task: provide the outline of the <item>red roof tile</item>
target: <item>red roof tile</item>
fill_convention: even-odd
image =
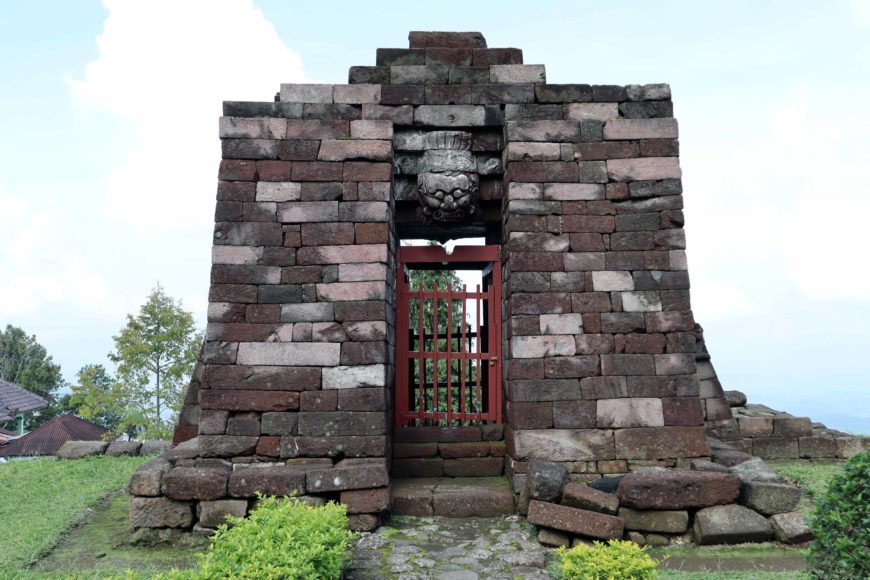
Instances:
[[[0,448],[0,456],[12,457],[19,456],[52,455],[67,441],[78,440],[101,440],[103,435],[109,430],[77,417],[72,413],[54,418],[33,431],[15,440]]]

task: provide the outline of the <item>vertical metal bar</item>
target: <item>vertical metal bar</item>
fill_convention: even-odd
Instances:
[[[479,420],[482,413],[481,380],[482,376],[482,365],[483,359],[481,353],[481,288],[479,284],[476,287],[476,329],[477,357],[476,387],[477,399],[477,419]]]
[[[446,300],[447,298],[447,357],[446,361],[447,365],[447,371],[446,375],[447,381],[447,415],[448,427],[451,423],[452,417],[452,364],[453,360],[452,353],[452,286],[448,286]]]
[[[438,343],[439,337],[438,312],[438,284],[435,283],[433,293],[433,334],[434,338],[433,361],[433,397],[432,408],[433,420],[437,422],[438,403],[439,399],[438,394],[439,368],[438,362],[439,347]]]
[[[502,372],[501,368],[502,362],[502,344],[501,340],[502,332],[501,324],[502,320],[501,285],[501,266],[500,257],[493,262],[492,275],[493,297],[493,314],[490,318],[492,327],[491,353],[495,356],[495,363],[491,365],[491,374],[490,387],[493,394],[492,398],[493,410],[496,423],[501,423],[502,417]]]
[[[419,334],[418,370],[419,374],[418,396],[419,404],[419,413],[418,418],[422,419],[422,415],[424,408],[424,388],[425,360],[422,355],[425,349],[424,322],[424,301],[423,286],[421,281],[418,288],[419,304],[419,314],[418,318]]]
[[[461,338],[461,346],[460,348],[462,357],[460,360],[460,410],[461,420],[464,421],[466,413],[466,362],[465,358],[466,348],[466,314],[467,292],[466,285],[463,283],[462,290],[463,294],[462,303]]]

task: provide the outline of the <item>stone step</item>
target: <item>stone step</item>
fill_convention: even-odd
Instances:
[[[392,507],[391,512],[396,515],[427,516],[431,515],[457,518],[480,517],[497,517],[514,513],[514,495],[506,479],[502,477],[471,477],[467,478],[433,478],[391,479]]]

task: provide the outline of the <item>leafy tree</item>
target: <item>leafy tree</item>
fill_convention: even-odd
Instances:
[[[25,420],[25,428],[30,430],[41,425],[53,417],[67,411],[57,393],[65,384],[61,374],[60,366],[56,364],[43,346],[38,343],[34,335],[29,336],[20,328],[7,325],[4,331],[0,331],[0,377],[42,397],[49,403],[49,407],[26,415]]]
[[[113,434],[117,436],[117,429],[124,418],[128,403],[126,395],[121,385],[106,369],[102,364],[90,364],[81,368],[77,374],[78,384],[71,386],[72,393],[69,398],[69,404],[80,417],[89,420],[110,430]],[[129,435],[136,434],[133,430]]]
[[[118,428],[126,431],[131,428],[139,429],[145,437],[167,437],[171,435],[174,418],[181,406],[186,383],[193,369],[203,337],[195,328],[192,314],[165,293],[159,284],[152,291],[136,317],[128,314],[126,326],[114,337],[115,349],[108,357],[117,365],[117,380],[126,400],[126,412]]]

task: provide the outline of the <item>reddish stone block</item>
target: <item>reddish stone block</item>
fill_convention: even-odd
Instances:
[[[452,66],[471,66],[472,62],[472,48],[454,48],[432,47],[425,49],[425,65],[436,66],[443,65]]]
[[[409,33],[409,46],[411,49],[418,48],[486,48],[486,41],[482,34],[478,32],[443,32],[437,31],[431,32],[425,31],[413,31]]]
[[[529,429],[547,429],[553,427],[553,410],[552,403],[548,402],[539,403],[531,402],[507,402],[507,422],[512,428],[520,430]]]
[[[623,520],[618,517],[580,509],[533,500],[529,503],[528,521],[535,525],[556,529],[579,535],[606,540],[622,538],[624,529]]]
[[[256,454],[261,456],[272,457],[280,457],[280,436],[261,436],[256,448]]]
[[[406,427],[398,428],[394,433],[394,441],[399,442],[415,443],[424,442],[437,442],[441,443],[464,442],[473,442],[483,440],[482,437],[481,427]]]
[[[256,162],[258,178],[261,181],[276,181],[274,182],[290,181],[291,173],[291,165],[289,161],[262,160]]]
[[[299,392],[275,391],[231,390],[202,390],[199,394],[199,403],[203,409],[211,409],[235,411],[285,411],[299,409]]]
[[[492,65],[511,64],[523,64],[523,54],[521,49],[513,48],[499,48],[483,49],[473,49],[471,64],[476,67],[488,67]]]
[[[256,184],[252,182],[242,181],[219,181],[217,191],[217,201],[224,201],[247,202],[254,202],[256,195]]]
[[[393,459],[418,458],[428,458],[437,456],[439,447],[437,443],[394,443],[392,450]]]
[[[466,443],[443,443],[439,444],[439,455],[444,459],[467,458],[473,458],[488,457],[490,454],[490,442],[468,442]]]
[[[301,242],[303,246],[330,246],[349,245],[354,243],[354,229],[353,224],[336,222],[328,222],[326,223],[305,223],[301,224]],[[320,282],[319,278],[316,282]]]
[[[233,497],[240,497],[247,498],[254,497],[258,491],[268,495],[281,496],[305,493],[306,470],[301,468],[277,465],[271,466],[265,467],[252,467],[234,470],[229,478],[228,494]]]
[[[597,490],[587,485],[569,482],[563,489],[561,503],[566,506],[612,515],[616,515],[619,505],[619,500],[616,495]]]
[[[315,140],[349,138],[350,134],[350,124],[348,120],[292,119],[288,120],[287,135],[287,140]]]
[[[218,179],[224,181],[255,181],[257,176],[256,167],[256,162],[251,160],[246,160],[224,159],[220,163]]]
[[[392,476],[398,478],[442,477],[444,474],[444,463],[442,458],[404,458],[402,459],[394,459],[392,462]]]
[[[346,506],[348,514],[371,513],[377,513],[389,510],[390,498],[390,489],[386,488],[355,490],[349,490],[340,492],[340,502]]]
[[[320,140],[310,139],[294,139],[290,140],[283,140],[278,142],[278,146],[277,155],[280,160],[295,161],[315,161],[318,155],[320,144]]]
[[[665,425],[690,426],[703,425],[703,411],[700,400],[695,397],[680,397],[670,398],[662,398],[662,407]]]
[[[343,178],[343,163],[339,162],[297,162],[292,164],[292,176],[294,181],[341,181]]]
[[[425,102],[424,90],[423,85],[385,85],[381,87],[381,105],[419,105]]]
[[[514,380],[517,379],[540,379],[544,378],[544,372],[543,361],[539,359],[512,359],[507,361],[506,372],[505,378]]]
[[[644,314],[648,332],[660,332],[667,333],[679,331],[693,331],[695,323],[691,311],[663,311],[661,312],[649,312]]]
[[[581,401],[557,401],[553,403],[553,424],[555,428],[590,429],[595,428],[596,418],[596,402],[591,400],[585,400]]]
[[[162,485],[162,491],[164,496],[177,500],[214,500],[225,496],[227,492],[227,480],[230,473],[225,469],[217,469],[186,467],[176,467],[163,476]]]
[[[333,390],[331,391],[305,391],[300,394],[300,411],[306,411],[325,412],[337,410],[338,392]]]
[[[389,182],[391,178],[392,168],[389,163],[355,162],[345,162],[343,169],[343,177],[344,181],[380,182]]]
[[[510,255],[509,262],[509,266],[512,272],[539,271],[561,271],[563,267],[563,255],[559,253],[525,252],[515,252]]]
[[[628,459],[660,459],[702,457],[710,455],[710,450],[702,427],[651,427],[649,428],[637,428],[619,429],[614,432],[617,457]]]
[[[621,480],[617,492],[621,505],[637,509],[662,510],[678,510],[690,508],[699,508],[733,503],[739,497],[741,481],[738,476],[730,474],[680,469],[663,471],[630,473]]]

